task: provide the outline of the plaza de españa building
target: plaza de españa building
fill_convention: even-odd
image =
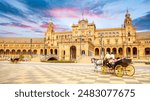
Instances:
[[[132,20],[130,15],[128,11],[127,11],[125,15],[123,26],[122,26],[118,28],[114,28],[96,29],[96,25],[93,23],[95,22],[89,23],[87,19],[83,19],[79,20],[77,24],[73,24],[72,26],[72,30],[71,31],[61,32],[55,32],[54,27],[54,23],[52,22],[49,23],[47,30],[45,33],[45,37],[43,38],[16,38],[4,37],[0,37],[0,58],[2,59],[6,59],[12,57],[18,57],[22,55],[26,58],[38,58],[40,59],[44,57],[48,60],[61,60],[68,61],[73,60],[82,62],[87,61],[94,57],[97,58],[102,58],[106,53],[107,52],[113,52],[115,55],[115,57],[127,57],[133,59],[149,59],[150,57],[150,32],[137,32],[135,27],[132,24]]]

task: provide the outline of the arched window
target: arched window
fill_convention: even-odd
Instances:
[[[131,36],[130,32],[128,32],[128,36]]]
[[[2,48],[0,51],[0,54],[4,54],[4,50]]]
[[[15,50],[13,48],[12,53],[13,54],[15,54]]]
[[[95,56],[98,56],[99,54],[99,48],[96,48],[95,51]]]
[[[119,48],[118,51],[120,55],[123,55],[123,49],[121,48]]]
[[[8,48],[6,51],[6,54],[10,54],[10,50]]]
[[[17,50],[16,54],[17,52],[17,54],[21,54],[21,50]]]
[[[55,55],[57,55],[57,49],[55,49]]]
[[[37,50],[34,50],[33,53],[35,56],[37,54]]]
[[[47,55],[47,49],[45,49],[44,54],[45,55]]]
[[[28,54],[32,54],[32,51],[30,50],[28,50]]]
[[[135,46],[133,49],[133,55],[137,55],[137,48]]]
[[[82,50],[82,55],[85,55],[85,50]]]
[[[43,55],[43,49],[41,49],[40,52],[41,55]]]
[[[25,50],[23,50],[22,53],[25,54],[28,52]]]
[[[109,53],[111,52],[110,47],[109,49],[108,47],[106,51]]]
[[[112,50],[115,55],[117,53],[117,49],[115,48],[112,49]]]
[[[128,48],[126,50],[128,55],[132,54],[131,53],[131,51],[130,47],[126,47]]]
[[[53,54],[53,49],[50,49],[50,53]]]
[[[145,55],[150,55],[150,48],[145,48]]]

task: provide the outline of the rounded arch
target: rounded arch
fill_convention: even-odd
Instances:
[[[43,49],[40,50],[40,55],[43,55]]]
[[[133,49],[133,55],[137,55],[137,48],[135,46]]]
[[[95,56],[98,56],[99,54],[99,48],[95,48]]]
[[[148,48],[145,48],[145,55],[150,55],[150,48],[146,47]]]
[[[123,50],[124,49],[120,48],[118,50],[119,55],[123,55]]]
[[[48,61],[57,60],[57,58],[53,57],[52,57],[48,59]]]
[[[82,55],[85,55],[85,50],[82,50]]]
[[[114,54],[117,54],[117,49],[115,48],[113,48],[112,51]]]
[[[22,54],[27,54],[27,52],[28,51],[24,50],[23,49]]]
[[[10,52],[13,54],[17,53],[16,52],[14,49]]]
[[[75,46],[71,46],[70,49],[70,58],[71,60],[75,60],[76,58],[76,47]]]
[[[57,54],[57,49],[54,50],[55,54],[56,56]]]
[[[109,53],[111,52],[111,49],[109,48],[108,47],[106,51]]]
[[[36,55],[37,54],[37,50],[33,50],[33,54]]]
[[[32,51],[30,50],[29,49],[27,53],[29,54],[32,54]]]
[[[6,49],[6,54],[10,54],[10,50],[8,49]]]
[[[0,54],[4,54],[4,50],[2,48],[0,51]]]
[[[53,54],[53,49],[50,49],[50,53]]]
[[[129,47],[126,48],[127,54],[129,54],[130,56],[131,52],[131,48]]]
[[[47,49],[45,49],[44,54],[45,55],[47,55]]]
[[[126,49],[126,54],[127,58],[130,58],[131,53],[131,49],[132,48],[128,47]]]
[[[21,54],[21,50],[17,50],[16,54]]]

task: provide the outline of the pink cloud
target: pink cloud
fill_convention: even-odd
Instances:
[[[47,15],[52,16],[55,18],[59,18],[57,19],[64,18],[75,18],[80,19],[82,16],[82,11],[80,9],[72,8],[53,8],[55,9],[51,9],[47,11],[46,12]],[[83,11],[83,15],[86,19],[86,17],[89,18],[97,18],[110,20],[114,20],[116,18],[113,18],[106,15],[108,14],[103,15],[105,14],[100,14],[93,12],[89,10],[85,10]]]
[[[47,11],[47,14],[54,17],[59,18],[80,18],[81,13],[79,9],[71,8],[53,8],[55,9],[51,9]]]
[[[66,27],[68,26],[66,26],[62,25],[54,24],[54,30],[57,31],[66,31],[70,29]],[[44,23],[39,26],[42,28],[46,28],[47,30],[48,26],[49,23]]]
[[[68,31],[70,29],[65,26],[58,25],[54,25],[54,30],[59,31]]]

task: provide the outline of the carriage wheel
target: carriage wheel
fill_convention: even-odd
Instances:
[[[106,66],[102,66],[101,69],[102,74],[106,74],[107,70],[107,67]]]
[[[117,65],[115,68],[115,72],[116,76],[121,77],[124,75],[123,67],[121,65]]]
[[[129,64],[126,68],[126,74],[129,76],[133,76],[135,72],[135,70],[134,66],[130,65]]]

